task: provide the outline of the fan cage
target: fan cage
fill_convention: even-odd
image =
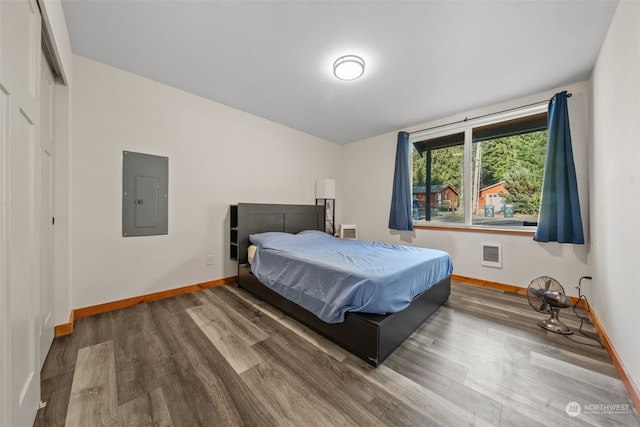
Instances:
[[[560,283],[555,279],[549,276],[541,276],[532,280],[527,289],[527,298],[530,305],[533,309],[539,312],[549,312],[550,308],[547,303],[544,302],[544,292],[549,291],[555,291],[565,293],[564,289]]]

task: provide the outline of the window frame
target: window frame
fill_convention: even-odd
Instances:
[[[414,132],[409,135],[409,142],[413,148],[415,143],[427,140],[445,137],[464,132],[463,163],[463,186],[468,189],[472,187],[473,171],[473,129],[480,127],[548,112],[547,102],[508,110],[498,113],[485,115],[470,119],[465,118],[459,121]],[[537,226],[511,225],[477,225],[472,223],[472,205],[471,200],[467,200],[469,196],[469,191],[465,191],[463,195],[464,215],[464,222],[447,224],[443,222],[435,222],[431,220],[413,220],[414,227],[431,229],[438,228],[444,228],[460,230],[469,230],[503,232],[514,231],[514,234],[534,234]],[[425,162],[428,160],[425,154]]]

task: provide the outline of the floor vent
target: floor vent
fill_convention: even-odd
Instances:
[[[482,243],[482,252],[481,265],[484,266],[498,268],[502,268],[502,246],[499,244],[490,244]]]

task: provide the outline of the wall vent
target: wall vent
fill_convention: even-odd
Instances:
[[[347,239],[357,240],[357,229],[356,225],[348,224],[341,224],[340,227],[340,238]]]
[[[484,266],[496,268],[502,268],[502,245],[493,243],[492,244],[484,243],[481,246],[482,251],[481,258],[481,265]]]

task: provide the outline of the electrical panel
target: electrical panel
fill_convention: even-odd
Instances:
[[[168,234],[168,157],[139,153],[123,151],[122,227],[123,237],[158,235]]]

